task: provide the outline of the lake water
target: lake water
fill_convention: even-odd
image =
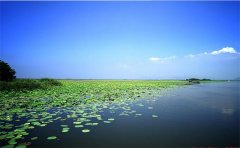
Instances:
[[[131,109],[142,115],[140,116],[119,116],[119,111],[109,112],[108,108],[101,114],[105,117],[114,117],[115,121],[110,124],[102,123],[97,126],[88,127],[92,131],[88,133],[82,133],[80,129],[75,128],[71,120],[65,122],[69,123],[70,131],[67,133],[61,133],[59,127],[62,123],[58,122],[52,123],[43,128],[36,128],[29,134],[39,136],[38,140],[32,142],[31,147],[149,147],[212,147],[239,146],[239,137],[240,129],[239,125],[240,89],[240,82],[220,82],[218,83],[210,83],[187,86],[180,88],[176,88],[169,90],[163,95],[156,98],[153,101],[142,99],[135,102],[130,105]],[[56,135],[59,139],[50,141],[46,140],[47,135]],[[138,106],[139,103],[145,106]],[[151,117],[155,115],[158,117]]]

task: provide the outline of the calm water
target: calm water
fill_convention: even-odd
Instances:
[[[147,101],[143,99],[131,105],[132,108],[143,115],[138,117],[130,116],[119,116],[117,109],[115,113],[103,112],[103,116],[107,117],[107,116],[115,118],[114,122],[110,124],[101,123],[98,126],[90,127],[91,131],[90,133],[82,133],[81,130],[73,127],[72,121],[68,121],[71,129],[68,133],[62,133],[59,129],[60,123],[53,123],[48,125],[44,128],[37,128],[33,130],[31,134],[39,137],[39,140],[33,141],[30,147],[188,147],[213,146],[217,147],[234,146],[239,146],[239,136],[240,130],[239,126],[240,88],[240,83],[236,82],[225,82],[223,83],[215,83],[194,85],[170,90],[164,95],[157,98],[156,101]],[[59,139],[51,141],[46,140],[47,135],[57,135]],[[143,103],[144,107],[137,106],[136,103]],[[156,118],[151,117],[153,114],[159,116]],[[152,106],[152,109],[147,108]]]

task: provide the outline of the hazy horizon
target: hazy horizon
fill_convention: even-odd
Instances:
[[[16,70],[18,78],[40,78],[47,77],[59,79],[169,79],[184,79],[193,77],[200,78],[208,78],[218,80],[231,80],[240,77],[240,2],[162,2],[157,2],[0,2],[0,37],[0,59],[8,63]]]

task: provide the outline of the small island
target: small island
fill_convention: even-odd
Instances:
[[[205,78],[201,79],[195,78],[189,78],[191,79],[187,79],[185,80],[189,82],[185,85],[199,84],[201,83],[199,82],[205,81],[206,82],[207,81],[211,81],[211,79],[207,79]]]

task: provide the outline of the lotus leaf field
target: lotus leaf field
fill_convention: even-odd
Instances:
[[[63,84],[60,86],[55,86],[47,89],[37,89],[29,91],[24,90],[16,91],[0,91],[0,106],[1,110],[0,115],[0,146],[5,147],[24,147],[31,146],[31,143],[39,138],[31,134],[31,130],[35,128],[43,128],[49,124],[53,124],[57,121],[61,121],[61,126],[59,126],[59,130],[64,134],[72,130],[66,122],[66,120],[70,120],[76,129],[81,129],[78,131],[82,134],[86,134],[90,132],[95,132],[88,127],[97,126],[100,124],[109,124],[113,122],[117,122],[117,120],[112,117],[104,118],[101,113],[105,110],[109,110],[112,114],[116,116],[117,112],[114,111],[120,108],[121,112],[117,115],[122,116],[143,116],[131,108],[130,104],[140,99],[153,99],[161,94],[167,88],[171,88],[184,85],[187,81],[178,81],[138,80],[63,80],[58,80]],[[49,141],[59,139],[53,132],[52,135],[46,135],[46,140]],[[138,106],[145,107],[152,110],[152,107],[145,106],[142,104],[137,104]],[[152,115],[153,118],[157,118],[159,115]]]

